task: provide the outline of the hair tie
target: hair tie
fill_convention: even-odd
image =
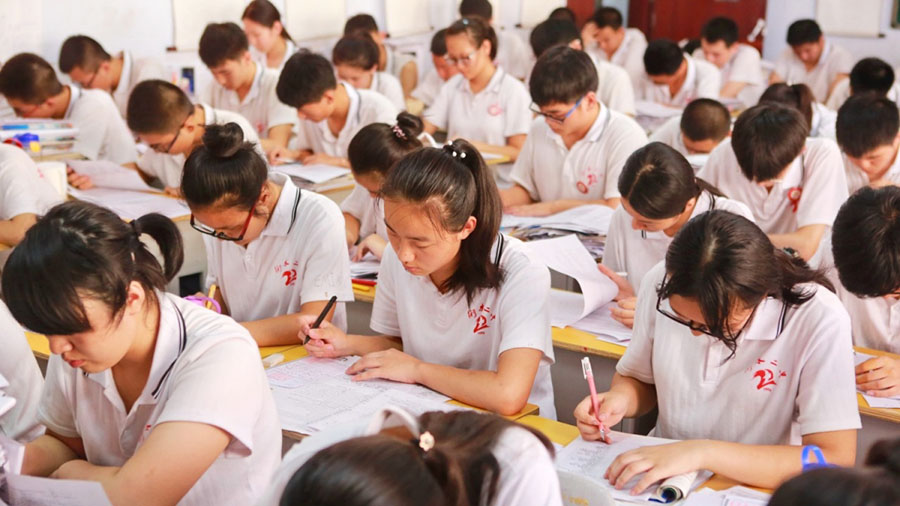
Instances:
[[[403,140],[407,140],[407,136],[406,134],[398,124],[394,124],[391,128],[394,134],[398,139]]]
[[[137,219],[133,219],[135,220],[130,221],[130,225],[134,234],[135,238],[139,240],[141,235],[142,235],[142,230],[140,224],[139,224]]]
[[[423,453],[427,453],[429,451],[434,447],[435,443],[435,438],[428,430],[420,435],[417,441],[417,446],[421,449]]]

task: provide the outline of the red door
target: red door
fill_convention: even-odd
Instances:
[[[684,39],[699,38],[702,26],[710,18],[720,16],[730,17],[738,23],[740,42],[747,42],[747,36],[753,31],[759,20],[765,19],[766,0],[631,0],[629,10],[629,25],[640,29],[647,35],[647,39],[667,38],[677,41]],[[761,51],[762,45],[762,36],[758,35],[752,45]]]

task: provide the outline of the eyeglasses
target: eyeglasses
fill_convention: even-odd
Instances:
[[[160,153],[169,153],[176,142],[180,134],[181,129],[185,126],[186,122],[193,114],[193,109],[191,112],[185,119],[178,128],[171,142],[164,148],[158,144],[154,144],[149,146],[153,151]]]
[[[190,224],[192,228],[203,234],[211,236],[221,240],[237,242],[243,240],[253,215],[253,207],[248,211],[248,215],[243,225],[240,235],[237,237],[232,237],[225,234],[203,224],[196,222],[193,213],[190,217]]]
[[[530,108],[531,111],[536,114],[543,117],[547,120],[551,121],[555,123],[560,124],[564,123],[566,119],[572,115],[579,106],[585,96],[583,96],[578,99],[570,110],[564,114],[561,118],[542,112],[536,104],[532,104]]]
[[[658,296],[656,307],[657,312],[678,323],[687,327],[692,331],[700,332],[711,337],[722,339],[726,337],[713,332],[707,325],[696,322],[692,320],[684,319],[677,315],[668,311],[661,307],[662,296]],[[736,334],[734,334],[733,339],[736,340],[753,319],[757,308],[755,306],[750,315]]]
[[[443,57],[446,63],[452,66],[456,66],[460,65],[467,66],[471,64],[474,60],[477,53],[477,49],[464,56],[459,58],[453,58],[448,55],[446,55]]]

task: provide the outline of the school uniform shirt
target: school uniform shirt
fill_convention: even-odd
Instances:
[[[623,68],[627,71],[633,85],[637,86],[642,80],[645,75],[645,69],[643,61],[643,56],[648,44],[646,37],[638,28],[626,28],[624,37],[622,42],[610,58],[605,51],[598,50],[594,53],[599,57]]]
[[[719,69],[708,62],[695,59],[686,55],[684,57],[687,63],[687,74],[684,82],[679,90],[672,96],[668,85],[657,85],[645,74],[636,86],[638,100],[645,100],[673,107],[682,108],[697,98],[718,98],[721,87],[721,79]]]
[[[0,144],[0,220],[10,220],[22,214],[34,214],[40,216],[44,214],[53,206],[63,201],[62,197],[45,178],[33,160],[21,149],[9,144]]]
[[[720,78],[722,86],[730,82],[740,82],[746,85],[738,94],[736,98],[748,107],[756,104],[765,88],[761,64],[761,55],[757,49],[747,44],[739,43],[737,51],[724,66],[720,68]],[[702,49],[698,48],[694,51],[693,56],[697,60],[707,61]]]
[[[495,61],[497,66],[505,69],[511,75],[520,80],[524,80],[528,74],[535,61],[533,53],[528,46],[523,38],[512,32],[495,27],[498,44]]]
[[[418,82],[416,88],[411,92],[411,96],[421,101],[427,106],[431,105],[437,96],[444,82],[434,69],[430,69]]]
[[[830,40],[826,40],[822,53],[817,63],[812,70],[807,71],[805,64],[796,56],[790,46],[785,48],[775,64],[774,72],[789,84],[803,83],[809,87],[817,101],[824,102],[828,99],[829,89],[838,74],[849,74],[855,62],[851,54],[841,46],[833,44]]]
[[[144,172],[151,176],[156,177],[167,187],[180,187],[183,169],[186,158],[185,154],[176,154],[160,153],[148,148],[137,161],[138,167]],[[244,140],[253,144],[258,154],[265,160],[265,155],[259,143],[259,138],[255,128],[241,115],[235,112],[216,109],[206,104],[198,104],[204,111],[206,124],[222,125],[233,122],[241,128]]]
[[[680,114],[668,119],[657,129],[652,132],[649,137],[649,142],[661,142],[671,147],[687,158],[690,154],[684,143],[684,140],[680,125],[682,115]]]
[[[843,162],[848,188],[848,192],[851,196],[858,190],[870,184],[869,176],[852,161],[847,157],[846,153],[842,153]],[[900,156],[896,156],[888,170],[882,177],[882,179],[894,184],[900,186]]]
[[[627,72],[623,68],[609,62],[592,58],[597,69],[598,79],[598,86],[597,95],[600,100],[611,109],[633,117],[636,115],[634,88]]]
[[[68,85],[71,95],[64,119],[70,121],[79,131],[72,150],[91,160],[106,160],[121,164],[132,163],[137,160],[138,154],[134,139],[111,96],[106,91],[95,89],[85,89],[72,85]]]
[[[817,102],[811,103],[812,113],[812,117],[809,137],[813,137],[830,139],[836,142],[836,126],[837,114],[836,112]]]
[[[10,411],[0,417],[0,434],[23,443],[29,442],[42,434],[45,430],[36,417],[44,380],[23,330],[12,316],[4,302],[0,300],[0,350],[0,377],[5,378],[9,385],[3,389],[6,395],[15,399],[16,403]]]
[[[339,301],[353,301],[353,295],[349,272],[349,261],[344,230],[344,219],[336,203],[322,195],[297,188],[288,176],[280,173],[270,173],[269,179],[283,188],[269,220],[259,237],[243,247],[231,242],[204,235],[208,264],[207,285],[217,284],[232,317],[239,322],[252,321],[299,312],[302,304],[313,301],[326,301],[336,295]],[[346,329],[346,317],[342,303],[336,309],[333,324]]]
[[[533,120],[529,134],[513,167],[511,180],[526,190],[534,201],[551,201],[563,199],[597,200],[619,197],[618,178],[626,160],[636,150],[647,143],[646,134],[634,120],[601,104],[599,114],[585,136],[567,149],[561,136],[553,132],[542,117]]]
[[[779,300],[769,297],[757,306],[753,317],[739,336],[734,357],[721,341],[706,335],[694,336],[688,327],[672,320],[657,311],[657,286],[665,279],[665,265],[661,262],[648,273],[640,287],[632,340],[616,367],[618,373],[655,386],[659,412],[657,424],[650,435],[681,440],[710,439],[757,445],[799,445],[803,435],[832,431],[857,429],[861,427],[856,398],[855,379],[849,317],[836,296],[823,286],[810,283],[795,287],[815,293],[808,301],[798,307],[787,307]],[[671,313],[672,309],[665,298],[658,307]]]
[[[281,61],[274,67],[269,67],[266,54],[261,52],[251,45],[249,49],[253,59],[265,68],[275,70],[276,74],[279,75],[284,66],[287,61],[298,49],[297,45],[292,41],[288,39],[285,39],[286,47],[286,51]]]
[[[373,198],[365,188],[357,184],[348,197],[341,202],[340,207],[342,211],[356,218],[360,223],[359,235],[360,241],[372,234],[376,234],[386,241],[388,240],[387,231],[384,221],[384,213],[383,200],[379,198]]]
[[[653,232],[637,230],[632,227],[632,218],[621,205],[614,211],[609,228],[602,263],[615,272],[625,272],[627,279],[635,291],[639,289],[646,274],[658,263],[664,260],[667,249],[673,238],[660,231]],[[754,221],[753,215],[747,206],[739,202],[724,197],[714,196],[705,190],[698,197],[690,219],[712,209],[728,211]]]
[[[406,105],[401,84],[399,80],[391,74],[384,72],[375,72],[369,89],[377,92],[385,97],[401,111],[406,109]]]
[[[142,81],[158,79],[162,80],[169,81],[171,77],[166,71],[164,64],[158,59],[151,57],[139,58],[135,59],[129,51],[123,51],[120,55],[123,59],[123,64],[119,82],[116,88],[111,94],[123,118],[127,116],[127,105],[129,96],[136,85]]]
[[[503,271],[503,281],[499,288],[478,291],[470,304],[463,290],[441,294],[428,276],[416,276],[407,272],[390,245],[385,249],[380,268],[377,293],[373,307],[370,326],[374,332],[402,338],[404,352],[426,362],[464,369],[496,371],[500,354],[513,348],[530,348],[540,350],[543,354],[528,401],[539,406],[542,417],[556,419],[550,371],[554,359],[549,319],[548,293],[550,284],[547,267],[530,257],[521,241],[500,234],[491,249],[490,257]]]
[[[157,425],[168,422],[192,422],[214,426],[228,433],[233,439],[178,504],[182,506],[217,504],[249,504],[261,497],[280,461],[281,441],[280,424],[256,344],[245,329],[233,320],[173,295],[157,291],[160,308],[159,328],[151,368],[146,385],[130,410],[126,412],[110,369],[90,374],[71,367],[58,355],[51,355],[38,415],[48,429],[65,437],[80,438],[84,445],[87,461],[99,466],[122,466],[134,455]]]
[[[242,101],[236,91],[227,89],[215,81],[211,82],[200,101],[218,109],[239,113],[250,123],[260,138],[267,138],[269,129],[282,125],[294,125],[298,121],[296,109],[283,103],[277,98],[276,89],[279,76],[277,71],[265,68],[254,61],[255,71],[250,89]]]
[[[850,79],[844,79],[839,82],[835,86],[825,105],[833,111],[837,111],[851,95]],[[900,102],[900,83],[895,82],[885,95],[888,99],[896,103]]]
[[[424,113],[423,118],[448,133],[448,138],[460,138],[500,146],[506,145],[508,137],[528,133],[533,116],[530,108],[531,98],[524,84],[508,73],[501,67],[497,67],[487,86],[476,94],[472,92],[469,83],[462,74],[458,74],[447,81],[442,87],[436,99]]]
[[[369,124],[379,122],[393,125],[400,110],[380,93],[370,90],[358,90],[348,83],[341,81],[347,92],[350,103],[345,124],[338,135],[334,135],[329,128],[327,119],[319,122],[314,122],[307,120],[299,120],[298,134],[292,141],[293,149],[307,149],[315,153],[324,153],[332,157],[346,158],[349,144],[358,131]]]

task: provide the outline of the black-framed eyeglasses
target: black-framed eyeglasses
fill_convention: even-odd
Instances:
[[[692,331],[700,332],[711,337],[719,339],[723,339],[726,337],[713,332],[707,325],[683,318],[673,313],[666,310],[661,306],[663,296],[659,295],[657,299],[656,311],[673,321],[687,327]],[[736,340],[750,323],[755,315],[757,305],[753,310],[739,331],[731,339]]]
[[[169,153],[180,135],[180,131],[185,125],[188,119],[193,115],[193,110],[184,120],[179,127],[174,136],[172,140],[165,148],[161,148],[160,144],[154,144],[149,146],[153,151],[160,153]]]
[[[253,206],[249,211],[239,236],[235,237],[229,236],[225,233],[216,231],[216,230],[201,223],[196,222],[193,213],[190,217],[190,224],[192,228],[203,234],[211,236],[221,240],[237,242],[242,240],[248,228],[253,215]]]
[[[579,106],[585,96],[584,95],[578,99],[570,110],[564,114],[561,118],[542,112],[539,107],[535,104],[531,104],[530,110],[534,113],[545,118],[547,120],[551,121],[555,123],[560,124],[564,123],[566,119],[572,115]]]

